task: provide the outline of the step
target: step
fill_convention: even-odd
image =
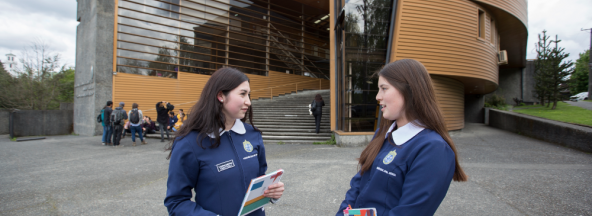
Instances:
[[[325,142],[328,140],[263,140],[264,144],[280,144],[278,143],[282,142],[282,144],[313,144],[316,142]]]
[[[320,137],[331,137],[331,134],[333,133],[321,133],[317,134],[313,132],[312,133],[300,132],[269,132],[261,130],[264,132],[263,135],[268,136],[301,136]]]
[[[301,127],[308,128],[316,128],[316,124],[312,123],[311,124],[305,123],[287,123],[283,124],[271,123],[262,123],[260,124],[254,123],[256,128],[303,128]],[[330,124],[328,123],[321,123],[320,126],[321,128],[330,127]]]
[[[260,124],[275,125],[279,124],[282,125],[287,124],[296,125],[296,123],[302,123],[302,125],[308,125],[310,124],[315,125],[315,121],[313,120],[257,120],[252,122],[255,124]],[[320,121],[321,125],[330,125],[330,121],[326,120],[327,121]]]
[[[278,128],[272,127],[274,128],[259,128],[262,132],[266,133],[271,132],[305,132],[314,133],[316,130],[316,128],[304,129],[298,129],[282,128]],[[324,133],[330,133],[331,135],[331,131],[329,127],[326,127],[325,129],[321,127],[319,131],[319,132]]]
[[[331,136],[326,137],[314,136],[271,136],[263,135],[263,140],[326,140],[324,141],[331,139]]]
[[[255,124],[256,127],[262,130],[265,128],[270,128],[285,129],[283,128],[292,129],[314,129],[317,127],[314,125],[309,126],[307,125],[259,125]],[[330,125],[321,125],[320,129],[322,130],[323,129],[330,128]]]

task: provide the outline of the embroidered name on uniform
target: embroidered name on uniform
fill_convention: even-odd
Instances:
[[[394,176],[392,177],[396,177],[396,174],[392,172],[389,172],[385,170],[380,167],[377,167],[377,170],[389,175]]]
[[[244,160],[258,156],[256,155],[258,154],[254,154],[243,158],[243,160]]]
[[[234,160],[230,160],[223,162],[216,165],[218,172],[222,172],[223,171],[234,167],[235,165],[233,161]]]

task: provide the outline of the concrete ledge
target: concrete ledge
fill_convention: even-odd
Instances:
[[[491,109],[489,112],[489,126],[535,138],[541,140],[580,150],[586,152],[592,153],[592,128],[565,123],[541,118],[512,112]]]
[[[335,135],[336,145],[342,147],[355,147],[366,146],[372,140],[374,133],[375,132],[356,132],[350,133],[339,131],[335,131]]]

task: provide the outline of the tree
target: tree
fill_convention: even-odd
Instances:
[[[589,79],[588,66],[590,55],[590,51],[589,49],[584,52],[579,54],[579,59],[576,60],[574,73],[573,74],[570,78],[570,90],[572,94],[576,94],[580,92],[583,92],[588,91],[588,85]]]
[[[73,102],[74,82],[74,70],[64,65],[60,66],[60,55],[50,53],[47,45],[41,42],[35,42],[29,47],[25,48],[21,61],[22,65],[22,69],[17,69],[14,77],[4,71],[4,69],[0,70],[0,91],[3,92],[0,96],[0,107],[5,108],[32,109],[37,110],[58,109],[61,102]]]
[[[555,40],[549,40],[550,37],[546,35],[546,31],[543,31],[543,35],[539,35],[539,42],[536,44],[537,60],[535,60],[535,92],[541,100],[542,105],[546,98],[549,103],[553,102],[552,110],[556,108],[557,102],[561,97],[560,92],[565,89],[568,85],[561,85],[569,81],[567,79],[573,72],[573,63],[571,60],[565,61],[565,59],[569,57],[569,54],[564,52],[565,48],[558,47],[559,41],[557,34]],[[551,104],[547,104],[548,107]]]
[[[13,108],[17,106],[17,102],[15,100],[14,95],[16,94],[11,94],[9,93],[14,91],[13,87],[15,82],[15,80],[5,69],[2,62],[0,60],[0,92],[2,92],[0,95],[0,108]]]

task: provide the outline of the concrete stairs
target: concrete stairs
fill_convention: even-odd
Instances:
[[[330,90],[307,90],[275,97],[272,100],[268,98],[264,99],[257,99],[252,101],[253,113],[253,124],[263,132],[263,139],[264,143],[307,144],[311,144],[314,142],[324,142],[331,139],[330,120]],[[325,103],[319,134],[315,134],[315,121],[313,116],[309,115],[308,106],[312,101],[316,94],[321,94]],[[147,137],[160,139],[160,131],[155,134],[148,134]],[[174,133],[168,132],[172,135]]]
[[[286,143],[311,144],[314,142],[323,142],[331,139],[330,122],[330,90],[306,90],[295,93],[287,94],[271,99],[258,99],[252,101],[253,113],[253,124],[262,131],[264,143]],[[309,115],[308,106],[312,101],[316,94],[321,94],[325,103],[319,134],[315,134],[315,121],[313,116]]]

